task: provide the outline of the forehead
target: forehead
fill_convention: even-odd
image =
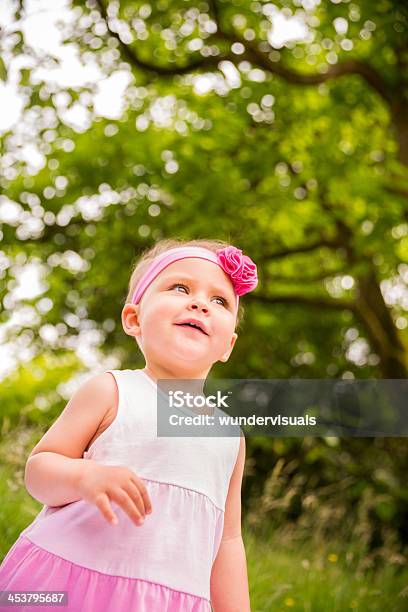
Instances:
[[[232,283],[228,275],[224,272],[220,266],[208,260],[197,258],[184,258],[169,265],[161,271],[156,280],[158,282],[176,277],[185,275],[186,277],[191,278],[193,282],[213,287],[223,291],[228,294],[231,299],[235,299],[235,294]]]

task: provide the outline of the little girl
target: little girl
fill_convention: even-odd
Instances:
[[[0,594],[0,609],[49,611],[57,600],[65,612],[250,612],[245,550],[241,535],[241,487],[245,457],[245,438],[241,435],[229,437],[161,437],[157,435],[157,396],[159,379],[196,379],[204,382],[214,362],[228,360],[238,335],[234,332],[239,320],[239,297],[257,287],[256,265],[240,250],[221,241],[196,240],[192,241],[162,240],[142,256],[131,275],[128,297],[121,313],[124,332],[136,339],[146,362],[144,369],[109,370],[90,379],[73,396],[62,413],[33,449],[26,464],[25,484],[31,495],[45,505],[32,523],[22,532],[0,565],[0,591],[13,591],[15,604]]]

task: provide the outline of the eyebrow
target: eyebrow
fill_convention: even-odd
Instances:
[[[163,282],[168,282],[176,280],[189,282],[191,283],[195,283],[197,279],[184,275],[186,274],[181,274],[173,273],[167,277],[163,278]],[[211,288],[212,289],[217,292],[221,295],[224,296],[224,295],[228,296],[228,292],[226,290],[212,285]],[[228,297],[228,302],[232,299]]]

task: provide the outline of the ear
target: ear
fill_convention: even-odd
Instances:
[[[238,337],[238,334],[234,332],[231,338],[230,346],[226,353],[225,353],[219,361],[226,362],[227,362],[233,349],[233,348]]]
[[[139,304],[137,305],[129,303],[126,303],[122,310],[121,316],[122,324],[124,330],[126,334],[133,337],[141,335],[141,329],[139,317]]]

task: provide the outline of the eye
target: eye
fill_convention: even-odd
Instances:
[[[229,307],[229,303],[228,302],[225,298],[218,296],[216,298],[217,300],[221,300],[221,305],[222,305],[227,308]],[[188,287],[185,285],[181,283],[175,283],[169,288],[172,289],[173,289],[177,287],[182,287],[187,290],[188,290]]]
[[[170,287],[170,289],[174,289],[176,287],[182,287],[186,289],[188,288],[184,285],[185,284],[177,283],[175,284]]]

